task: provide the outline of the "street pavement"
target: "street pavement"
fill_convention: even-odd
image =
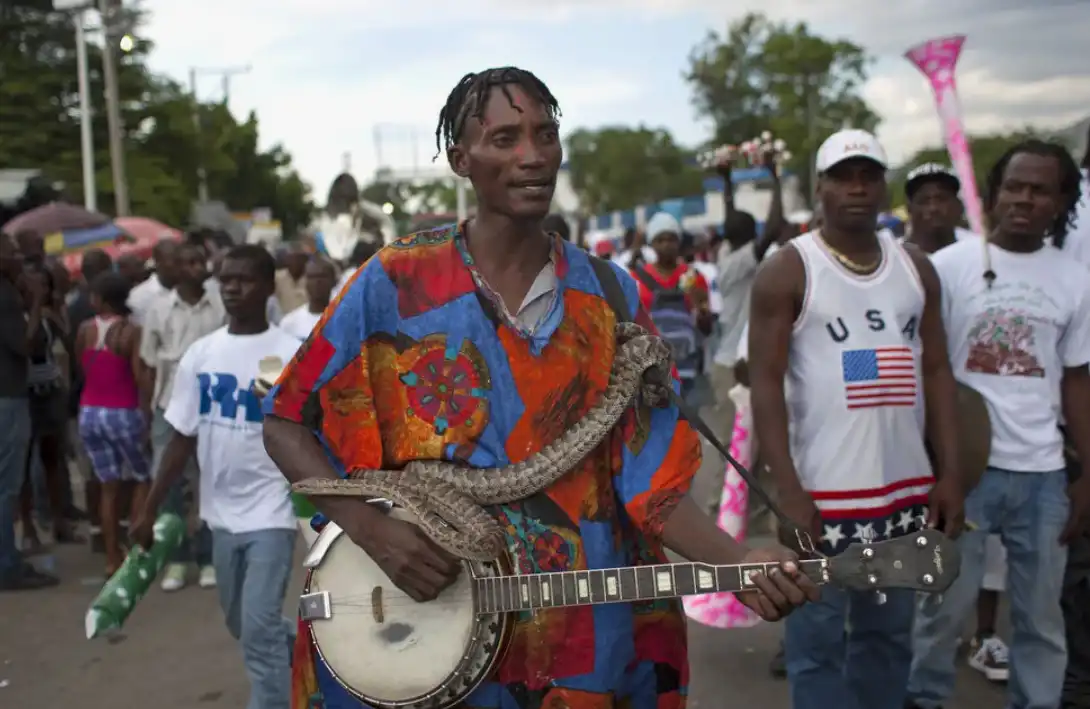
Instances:
[[[239,709],[246,705],[248,691],[239,650],[223,626],[215,592],[192,587],[170,595],[156,589],[140,602],[121,634],[92,641],[85,640],[83,616],[100,583],[103,557],[91,555],[85,548],[57,547],[55,561],[63,585],[47,591],[0,595],[0,708],[35,707],[46,709],[126,709],[133,706],[154,709]],[[782,632],[778,626],[764,623],[753,629],[721,631],[690,623],[692,681],[689,706],[694,709],[721,709],[725,707],[789,707],[786,682],[771,678],[767,669]],[[947,709],[976,709],[1002,706],[1003,691],[962,665],[957,698]],[[693,491],[699,501],[707,500],[720,485],[723,467],[713,450],[705,445],[708,454]],[[303,578],[297,572],[284,609],[292,614]],[[713,411],[708,411],[711,425],[721,425]]]

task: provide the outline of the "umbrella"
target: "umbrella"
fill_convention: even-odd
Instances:
[[[114,260],[125,254],[133,254],[145,260],[151,257],[152,249],[159,239],[153,238],[144,238],[128,241],[115,240],[101,244],[93,245],[93,247],[100,248]],[[62,260],[69,273],[76,279],[81,272],[82,261],[86,248],[62,253]],[[126,239],[132,239],[127,234]]]
[[[113,223],[107,223],[98,227],[78,229],[68,229],[44,235],[44,248],[46,253],[52,255],[75,251],[81,251],[91,248],[103,248],[111,244],[132,239]]]
[[[3,232],[13,236],[22,232],[30,232],[41,238],[53,233],[69,230],[81,230],[95,228],[110,224],[106,216],[74,205],[58,202],[52,202],[24,213],[10,220],[4,225]]]
[[[162,239],[178,240],[182,238],[182,232],[178,230],[153,219],[141,217],[124,217],[113,220],[115,225],[139,241],[149,240],[156,242]]]

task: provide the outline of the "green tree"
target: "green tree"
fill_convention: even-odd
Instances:
[[[264,152],[258,149],[256,117],[239,124],[222,104],[203,104],[198,107],[202,127],[199,138],[193,123],[193,99],[175,82],[150,72],[145,63],[152,44],[139,39],[140,12],[126,11],[137,40],[132,51],[119,56],[118,76],[125,159],[133,213],[184,226],[197,193],[197,166],[202,161],[208,171],[210,193],[236,211],[268,206],[289,232],[307,224],[312,208],[308,188],[291,168],[290,157],[278,146]],[[74,30],[70,16],[53,12],[51,0],[4,0],[0,5],[0,167],[41,169],[52,179],[66,183],[66,197],[80,203],[83,198],[78,91]],[[88,44],[89,89],[92,108],[96,190],[101,211],[111,212],[114,197],[110,165],[101,51],[93,41]]]
[[[406,207],[410,195],[405,182],[393,179],[392,173],[380,169],[373,180],[362,188],[360,195],[361,199],[383,207],[389,204],[388,213],[395,222],[400,224],[407,220],[410,214]]]
[[[361,190],[361,199],[380,205],[391,204],[391,218],[399,222],[420,214],[441,213],[449,213],[457,211],[457,188],[453,178],[428,180],[394,180],[389,172],[380,172],[375,179]],[[467,206],[475,206],[475,196],[471,189],[467,189]]]
[[[430,213],[444,214],[456,212],[458,204],[457,191],[457,185],[454,178],[429,180],[406,185],[406,189],[409,196],[407,201],[411,205],[413,214]],[[467,207],[473,207],[476,202],[475,193],[467,186],[466,195]]]
[[[666,129],[642,127],[606,127],[599,130],[579,129],[568,137],[567,156],[573,186],[583,207],[592,214],[627,209],[668,198],[680,197],[702,193],[702,175],[694,165],[692,153],[678,145]]]
[[[880,119],[865,102],[860,91],[867,78],[868,57],[862,47],[845,40],[830,40],[812,34],[805,23],[776,23],[759,14],[750,14],[730,25],[724,35],[713,31],[692,51],[685,77],[693,91],[693,102],[699,116],[713,121],[715,144],[739,144],[767,130],[785,141],[794,157],[789,167],[802,175],[804,194],[810,194],[809,169],[817,148],[827,135],[846,126],[874,131]]]
[[[0,4],[0,167],[43,169],[53,179],[64,182],[71,199],[82,199],[82,175],[80,145],[78,83],[73,24],[68,16],[52,12],[52,0],[7,0]],[[94,132],[96,183],[100,203],[104,206],[112,202],[101,53],[95,44],[88,43],[89,80]],[[152,87],[144,63],[150,44],[139,41],[130,53],[121,58],[118,69],[119,91],[123,125],[133,127],[141,126],[146,105],[145,95]]]
[[[991,168],[1007,150],[1018,143],[1030,138],[1042,138],[1041,134],[1027,128],[1018,132],[1006,134],[989,134],[969,137],[968,141],[973,161],[974,172],[979,193],[982,199],[986,188],[987,174]],[[929,147],[915,153],[895,175],[889,186],[892,206],[901,206],[905,204],[904,184],[908,173],[912,168],[927,163],[936,163],[948,166],[952,165],[946,147]]]

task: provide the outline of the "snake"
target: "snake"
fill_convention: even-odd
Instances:
[[[312,478],[293,483],[293,492],[309,496],[350,496],[386,499],[416,517],[424,534],[450,554],[469,561],[493,561],[506,550],[505,531],[485,507],[523,500],[548,488],[578,466],[604,440],[630,406],[637,402],[656,409],[669,405],[673,363],[671,349],[665,341],[634,322],[618,322],[613,330],[616,344],[608,385],[588,413],[555,439],[524,460],[501,467],[473,468],[442,460],[411,461],[399,470],[355,469],[342,479]]]

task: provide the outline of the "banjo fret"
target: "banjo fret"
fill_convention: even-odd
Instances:
[[[581,570],[476,578],[475,611],[484,614],[620,602],[634,602],[710,593],[743,591],[755,588],[753,577],[758,574],[766,574],[777,565],[773,563],[725,565],[684,562],[622,568]],[[818,583],[826,582],[827,560],[818,559],[800,561],[802,571]]]

